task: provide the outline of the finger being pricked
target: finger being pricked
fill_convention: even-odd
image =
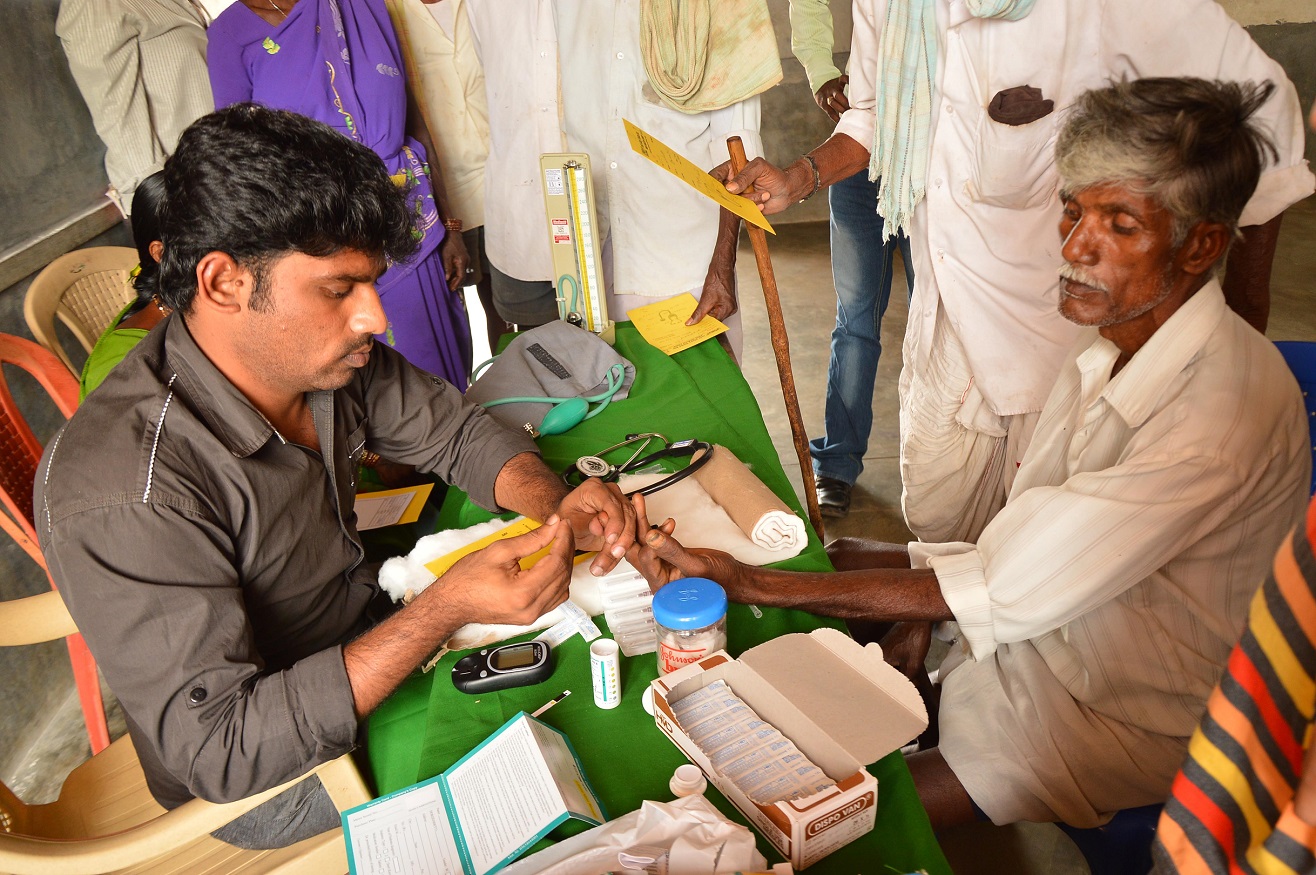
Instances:
[[[637,493],[631,497],[636,513],[637,538],[627,555],[628,561],[643,575],[654,592],[670,581],[684,576],[680,569],[665,559],[653,543],[655,535],[660,536],[663,544],[676,544],[669,537],[675,529],[675,521],[669,518],[660,527],[651,527],[648,520],[643,496]]]
[[[636,492],[629,497],[635,514],[635,532],[637,543],[642,545],[651,530],[658,529],[669,535],[675,531],[676,524],[673,518],[668,518],[659,526],[652,525],[647,516],[647,507],[645,498],[642,493]]]

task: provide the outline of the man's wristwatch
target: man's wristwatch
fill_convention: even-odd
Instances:
[[[818,166],[815,158],[810,154],[806,154],[802,157],[808,161],[812,171],[813,179],[813,187],[811,191],[797,202],[803,203],[813,196],[821,187],[821,181]]]

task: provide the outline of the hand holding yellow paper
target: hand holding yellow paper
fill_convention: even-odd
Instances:
[[[526,534],[540,527],[541,523],[523,516],[511,522],[506,526],[485,537],[426,563],[426,569],[439,578],[461,559],[496,542]],[[527,570],[552,550],[551,544],[536,552],[519,560],[520,567]],[[575,556],[572,564],[579,564],[594,556],[596,552],[586,552]]]
[[[630,310],[627,315],[647,342],[670,356],[728,330],[726,325],[711,316],[706,316],[692,327],[685,324],[696,308],[697,302],[693,295],[687,292],[671,298]]]
[[[743,219],[771,233],[776,233],[757,205],[745,197],[728,192],[724,184],[671,148],[627,120],[623,119],[628,138],[633,150],[674,175],[717,203]]]
[[[495,542],[528,533],[540,527],[540,523],[528,518],[522,518],[512,522],[505,527],[473,543],[460,548],[426,563],[426,569],[439,578],[460,559],[470,554],[489,546]],[[551,550],[551,544],[534,554],[522,558],[519,563],[523,569],[528,569]]]

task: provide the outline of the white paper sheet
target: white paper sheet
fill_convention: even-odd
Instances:
[[[438,783],[428,783],[349,815],[350,849],[356,875],[462,875],[463,871],[457,849],[452,837]]]
[[[519,849],[529,835],[533,837],[564,814],[563,801],[557,793],[555,780],[540,753],[528,722],[522,720],[506,728],[446,774],[455,811],[475,872],[487,872]]]

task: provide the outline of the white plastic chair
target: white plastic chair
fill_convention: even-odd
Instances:
[[[265,873],[327,875],[349,871],[341,828],[275,851],[243,851],[211,838],[208,834],[313,773],[318,776],[340,811],[370,801],[370,794],[348,755],[327,763],[291,782],[239,801],[219,805],[195,799],[167,812],[150,795],[130,737],[124,736],[71,772],[56,802],[28,806],[0,783],[0,872],[16,875],[104,875],[108,873]],[[0,646],[29,645],[78,633],[58,592],[48,592],[0,604]]]
[[[88,353],[111,322],[135,296],[129,275],[138,262],[138,252],[130,247],[91,247],[65,254],[51,263],[38,274],[27,292],[24,303],[25,320],[34,338],[44,347],[54,352],[76,376],[80,373],[60,342],[56,332],[56,318],[65,324]]]

